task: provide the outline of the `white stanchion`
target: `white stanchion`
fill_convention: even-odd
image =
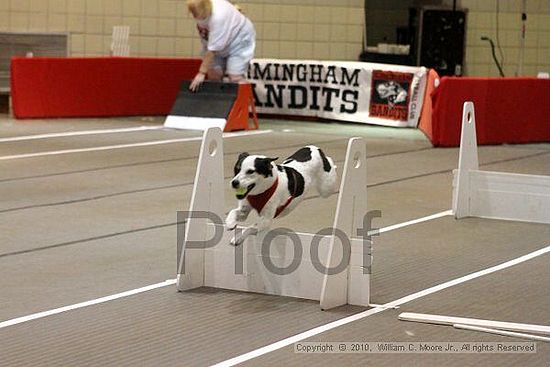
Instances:
[[[216,227],[205,218],[189,218],[186,223],[178,259],[177,289],[182,291],[203,286],[309,299],[320,301],[322,309],[327,309],[346,304],[368,306],[370,293],[371,239],[357,237],[363,233],[363,220],[367,212],[366,171],[366,147],[363,139],[355,138],[349,140],[333,228],[331,234],[289,233],[270,231],[247,237],[242,245],[235,247],[229,243],[235,232]],[[190,213],[211,213],[220,218],[224,218],[224,185],[222,131],[218,128],[210,128],[204,133],[190,207]],[[347,240],[352,251],[342,251]],[[213,239],[206,247],[195,245]],[[220,238],[214,238],[217,233]]]
[[[443,325],[464,325],[478,327],[483,327],[514,332],[522,332],[547,335],[550,335],[550,326],[545,325],[529,324],[516,323],[482,319],[467,318],[450,316],[405,312],[398,315],[399,320],[432,324]]]
[[[497,219],[544,223],[550,223],[550,176],[532,175],[485,171],[479,169],[476,134],[474,106],[472,102],[465,102],[463,110],[461,143],[458,169],[454,171],[453,192],[453,213],[457,219],[470,216]]]

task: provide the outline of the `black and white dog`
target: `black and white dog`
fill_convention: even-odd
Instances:
[[[253,209],[258,213],[259,219],[256,224],[246,229],[239,238],[234,238],[231,244],[240,245],[248,235],[257,233],[270,227],[274,218],[281,217],[293,210],[303,199],[311,187],[315,187],[322,197],[327,197],[336,191],[337,177],[336,166],[331,158],[326,156],[321,149],[315,146],[307,146],[298,150],[279,165],[272,163],[279,158],[270,158],[260,155],[240,154],[234,168],[234,177],[231,182],[232,187],[236,190],[236,197],[239,201],[236,209],[231,210],[226,219],[226,226],[228,230],[234,230],[239,222],[244,221]]]

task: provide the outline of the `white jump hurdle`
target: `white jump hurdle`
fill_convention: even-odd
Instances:
[[[198,248],[193,243],[212,239],[217,227],[206,219],[190,216],[186,222],[183,241],[179,241],[177,289],[183,291],[204,286],[242,291],[294,297],[320,301],[321,309],[328,309],[346,304],[369,306],[372,241],[358,237],[367,210],[366,173],[365,165],[366,147],[364,140],[357,138],[351,138],[348,145],[333,227],[338,230],[320,234],[298,233],[294,235],[278,235],[275,231],[248,237],[241,246],[231,246],[230,241],[235,232],[223,230],[221,237],[213,246]],[[204,132],[189,212],[194,213],[199,211],[213,213],[224,219],[224,188],[222,131],[218,128],[211,128]],[[285,269],[292,264],[300,264],[295,270],[286,275],[269,269]],[[334,274],[330,271],[319,272],[322,263],[329,269],[335,269],[338,264],[343,265],[343,271]],[[345,251],[341,242],[349,239],[352,251]],[[268,236],[269,251],[262,253],[262,245]],[[318,247],[317,255],[312,257],[309,252],[313,245]]]
[[[550,176],[532,175],[485,171],[479,170],[474,107],[473,102],[465,102],[463,107],[462,130],[458,169],[454,171],[453,190],[453,212],[457,219],[470,216],[488,218],[521,221],[543,223],[550,223]]]

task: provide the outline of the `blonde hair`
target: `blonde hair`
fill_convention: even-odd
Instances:
[[[235,3],[232,1],[229,2],[240,12],[244,14],[244,12],[242,8],[239,4]]]
[[[204,19],[210,16],[212,12],[212,4],[211,0],[187,0],[187,6],[188,10],[192,13],[193,17],[199,19]]]

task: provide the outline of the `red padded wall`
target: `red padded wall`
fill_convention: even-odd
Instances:
[[[435,146],[453,147],[459,145],[463,103],[467,101],[474,101],[478,144],[528,143],[533,142],[550,142],[550,79],[524,78],[473,78],[443,77],[439,86],[432,94],[433,112],[430,126],[420,126]]]
[[[78,58],[17,58],[12,58],[11,71],[11,88],[13,111],[16,118],[79,117],[97,117],[143,115],[164,115],[168,114],[175,100],[181,81],[185,79],[192,79],[200,66],[201,59],[154,58],[110,57]]]

